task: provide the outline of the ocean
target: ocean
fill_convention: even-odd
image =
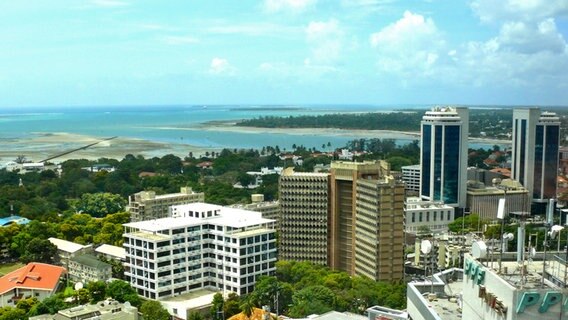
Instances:
[[[315,132],[311,134],[240,132],[212,131],[203,128],[203,123],[214,121],[232,121],[263,116],[280,116],[313,115],[346,112],[384,112],[403,109],[425,109],[429,106],[364,106],[360,105],[338,106],[233,106],[229,105],[217,106],[156,106],[92,107],[0,109],[0,139],[7,141],[16,139],[20,140],[40,134],[64,132],[106,138],[116,136],[123,138],[133,138],[162,143],[188,145],[205,148],[261,148],[265,146],[278,146],[282,149],[291,150],[293,144],[319,149],[330,142],[332,148],[344,147],[348,141],[361,138],[361,135],[338,135],[331,132]],[[379,134],[366,138],[394,138],[398,144],[406,144],[418,138],[396,133],[391,135]],[[491,147],[481,144],[477,144],[471,147]]]

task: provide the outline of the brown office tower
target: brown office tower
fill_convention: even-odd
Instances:
[[[404,184],[394,180],[390,174],[390,165],[385,161],[347,162],[338,161],[331,164],[331,204],[329,252],[331,268],[345,271],[353,275],[364,275],[373,279],[389,281],[402,278],[403,236],[403,224]],[[392,268],[388,272],[386,268]]]
[[[287,168],[282,172],[279,183],[280,203],[280,214],[279,259],[284,260],[309,261],[321,265],[328,265],[328,234],[329,200],[329,173],[316,173],[294,172],[292,168]]]
[[[383,177],[378,180],[357,180],[356,185],[356,214],[355,231],[354,274],[368,277],[377,281],[395,281],[403,278],[404,270],[404,252],[404,194],[405,190],[404,183],[388,177]]]

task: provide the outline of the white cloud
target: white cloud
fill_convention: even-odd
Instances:
[[[420,76],[429,74],[442,56],[448,57],[445,42],[441,33],[436,26],[433,20],[425,17],[421,15],[406,11],[401,19],[370,35],[370,45],[376,49],[378,54],[377,65],[382,72],[411,76],[410,75]]]
[[[305,31],[307,40],[311,53],[310,57],[305,59],[305,65],[329,65],[333,64],[339,60],[344,44],[344,33],[336,19],[330,19],[329,21],[321,22],[310,22]]]
[[[117,0],[91,0],[90,3],[96,6],[101,7],[119,7],[128,6],[129,4],[128,2]]]
[[[540,21],[545,18],[553,17],[557,16],[568,15],[568,1],[564,0],[474,0],[469,4],[477,16],[484,22],[513,21],[519,20],[528,21]]]
[[[236,71],[234,67],[230,65],[230,64],[227,59],[216,57],[214,57],[211,61],[209,71],[209,73],[217,75],[222,75],[220,74],[229,75],[233,75]]]
[[[191,36],[166,36],[162,38],[164,42],[171,45],[179,45],[190,44],[194,44],[199,42],[199,39],[195,37]]]
[[[317,2],[317,0],[265,0],[263,4],[264,10],[270,13],[274,13],[282,11],[286,11],[295,12],[295,13],[304,11],[308,8],[314,6]]]
[[[261,36],[265,35],[284,36],[298,32],[300,28],[290,26],[271,23],[250,23],[236,24],[233,23],[229,24],[219,24],[210,26],[204,29],[204,32],[212,34],[230,35]]]
[[[498,38],[499,43],[505,48],[509,48],[514,51],[530,54],[542,51],[549,51],[557,53],[561,53],[565,51],[566,47],[566,43],[561,34],[557,31],[555,23],[553,19],[547,19],[537,24],[533,24],[524,22],[506,22],[501,28]]]

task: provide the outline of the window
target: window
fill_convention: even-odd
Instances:
[[[412,217],[411,222],[413,222],[414,224],[415,220],[415,212],[412,212]]]
[[[419,222],[422,222],[422,212],[420,212],[419,215]]]

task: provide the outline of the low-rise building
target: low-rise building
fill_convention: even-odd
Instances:
[[[114,260],[124,262],[125,260],[125,249],[122,247],[115,246],[106,244],[101,245],[95,249],[95,252],[98,256],[103,258],[107,260]]]
[[[90,254],[83,254],[70,258],[67,266],[70,278],[74,281],[86,283],[96,281],[109,281],[112,277],[112,266],[98,259],[94,256]]]
[[[162,300],[189,292],[204,289],[213,289],[225,292],[231,291],[241,295],[252,292],[259,276],[273,274],[275,270],[276,254],[276,232],[274,228],[275,220],[262,218],[261,213],[202,203],[185,204],[171,207],[172,217],[125,224],[124,245],[126,252],[125,276],[133,288],[137,290],[138,294],[148,299]]]
[[[85,319],[108,320],[138,320],[138,308],[131,306],[129,302],[125,302],[124,304],[114,300],[109,299],[95,304],[82,305],[75,307],[58,311],[56,314],[52,315],[49,314],[32,317],[28,320],[74,320]]]
[[[499,199],[505,198],[505,213],[516,212],[530,212],[531,200],[529,196],[529,191],[517,181],[509,179],[503,179],[498,187],[494,186],[487,186],[481,182],[469,181],[467,189],[467,206],[472,213],[478,214],[481,219],[486,220],[496,220]]]
[[[455,208],[445,204],[442,202],[428,201],[424,201],[417,197],[408,197],[405,202],[404,215],[405,213],[405,231],[408,233],[417,234],[426,229],[434,233],[442,233],[448,231],[448,225],[454,221]]]
[[[87,253],[91,253],[93,249],[91,245],[82,245],[74,242],[68,241],[61,239],[51,237],[47,239],[51,242],[51,243],[57,247],[58,258],[58,262],[62,264],[67,264],[68,260],[73,257]]]
[[[65,268],[47,264],[32,262],[23,267],[11,272],[0,278],[0,307],[4,307],[9,306],[13,307],[22,299],[34,297],[40,301],[54,294],[58,289],[61,283],[60,280],[66,272]]]

